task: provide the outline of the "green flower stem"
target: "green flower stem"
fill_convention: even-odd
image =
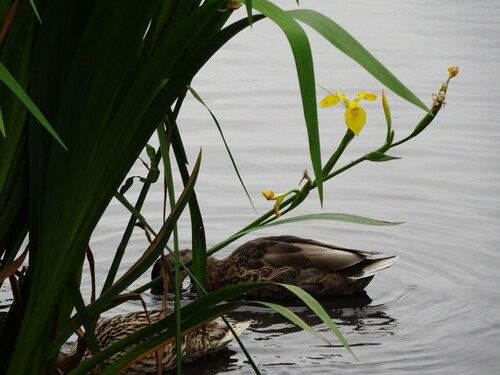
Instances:
[[[442,107],[444,103],[438,103],[440,104],[430,109],[426,116],[419,122],[411,134],[405,138],[393,144],[392,144],[390,148],[398,146],[406,142],[415,137],[419,134],[433,121],[435,117]],[[450,78],[449,77],[445,83],[442,86],[440,90],[446,94]]]
[[[328,161],[323,169],[323,177],[329,174],[348,145],[352,140],[354,138],[354,134],[352,130],[348,129],[345,134],[340,144],[337,149],[332,155]]]
[[[368,160],[366,155],[363,156],[338,169],[324,177],[323,180],[326,181],[349,169],[362,162],[366,160]]]
[[[120,242],[118,246],[105,282],[101,293],[104,293],[113,284],[126,248],[133,232],[134,227],[137,220],[133,213],[130,218],[124,233]],[[135,205],[135,209],[140,212],[147,196],[152,183],[150,178],[155,172],[152,170],[150,170],[145,181]],[[161,153],[159,148],[156,153],[156,157],[161,157]]]
[[[434,120],[435,116],[439,111],[442,106],[442,104],[439,105],[439,106],[432,109],[430,111],[417,125],[411,134],[405,138],[401,140],[390,145],[389,149],[400,145],[406,142],[415,137],[419,134]]]

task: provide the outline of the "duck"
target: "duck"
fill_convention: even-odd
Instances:
[[[363,291],[377,273],[390,267],[399,256],[393,255],[387,256],[379,252],[350,249],[310,239],[289,235],[258,238],[245,243],[223,260],[211,256],[206,259],[207,291],[213,291],[231,285],[248,282],[274,282],[295,285],[316,297],[331,296],[354,295]],[[293,296],[291,292],[278,285],[263,288],[251,293],[251,297],[259,297],[267,299],[276,299]],[[192,250],[180,250],[180,260],[184,263],[192,259]],[[151,274],[152,280],[161,275],[161,264],[159,259],[154,265]],[[151,288],[151,293],[158,295],[163,294],[163,283],[158,283]],[[168,270],[173,270],[174,258],[169,254],[166,258]],[[187,273],[181,272],[181,280],[186,277]],[[175,286],[169,283],[173,291]],[[173,280],[171,273],[169,279]]]
[[[121,314],[100,321],[96,326],[95,333],[100,349],[105,349],[121,339],[159,320],[165,316],[171,314],[174,310],[156,310],[148,312],[142,311]],[[184,336],[182,344],[182,363],[188,363],[199,359],[203,359],[207,356],[225,348],[234,337],[227,325],[222,322],[214,320]],[[120,374],[138,374],[157,373],[156,355],[152,353],[134,363]],[[169,343],[163,348],[162,363],[162,370],[166,371],[176,367],[176,350],[175,343]],[[229,323],[237,336],[242,333],[250,326],[250,321]],[[105,366],[111,364],[124,354],[124,352],[118,352],[106,360]],[[79,338],[72,346],[69,355],[76,354],[83,339]],[[86,348],[81,361],[84,361],[92,356],[90,349]]]

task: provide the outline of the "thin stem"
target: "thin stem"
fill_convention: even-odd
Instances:
[[[136,217],[132,214],[130,218],[124,233],[120,242],[118,246],[113,260],[105,282],[101,292],[101,295],[110,288],[112,284],[113,284],[126,248],[132,235],[133,231],[136,221]],[[135,205],[135,209],[140,212],[147,196],[152,183],[151,178],[155,172],[150,170],[144,183],[138,198]],[[159,148],[156,153],[156,157],[162,156]]]
[[[349,129],[348,129],[345,134],[341,142],[336,150],[332,155],[328,161],[323,169],[323,177],[329,174],[348,145],[352,140],[354,137],[354,133]]]

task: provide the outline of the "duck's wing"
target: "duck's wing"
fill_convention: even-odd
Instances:
[[[319,247],[332,249],[339,250],[343,250],[349,252],[357,253],[365,255],[379,255],[383,253],[375,251],[358,250],[339,246],[332,244],[311,239],[307,239],[291,235],[285,235],[281,236],[277,236],[263,237],[254,241],[265,240],[272,240],[296,245],[300,247],[307,245],[315,245]]]
[[[316,241],[293,236],[278,236],[274,237],[264,237],[249,242],[238,249],[240,251],[250,255],[247,263],[250,268],[255,269],[266,267],[281,268],[286,267],[303,268],[313,268],[329,272],[337,271],[354,265],[377,253],[343,248],[337,246]]]

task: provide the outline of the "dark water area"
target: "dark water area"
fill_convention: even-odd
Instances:
[[[400,257],[392,267],[376,276],[362,296],[320,301],[351,346],[358,359],[353,358],[319,319],[297,301],[289,307],[333,343],[332,347],[291,324],[274,311],[263,307],[245,307],[231,314],[228,318],[253,322],[241,339],[263,374],[500,374],[500,72],[500,3],[493,1],[373,1],[339,2],[320,0],[301,2],[301,7],[317,9],[342,25],[427,104],[446,78],[449,65],[458,65],[461,73],[450,84],[445,106],[434,123],[414,141],[390,151],[403,159],[389,162],[362,164],[326,183],[323,209],[314,192],[292,215],[325,212],[348,213],[405,224],[392,227],[377,227],[325,221],[312,221],[275,227],[247,235],[216,255],[224,257],[242,243],[258,236],[292,234],[353,248],[379,251]],[[297,187],[304,168],[311,170],[295,69],[287,40],[275,25],[264,20],[234,39],[199,75],[192,84],[218,119],[259,214],[273,206],[261,196],[261,190],[285,191]],[[213,121],[204,108],[191,97],[182,112],[179,123],[189,159],[194,161],[201,146],[204,156],[196,189],[204,219],[208,247],[213,246],[257,218],[237,179]],[[315,59],[316,82],[332,91],[339,89],[351,98],[363,90],[379,93],[383,85],[308,29]],[[114,201],[96,230],[91,245],[96,261],[98,284],[102,284],[129,214]],[[385,122],[379,101],[363,103],[368,119],[362,133],[351,143],[339,166],[379,147],[385,138]],[[185,374],[253,374],[241,349],[234,343],[225,351],[207,361],[186,366]],[[345,132],[342,108],[319,109],[323,159],[327,160]],[[406,136],[425,113],[388,92],[397,140]],[[143,213],[155,229],[161,226],[163,189],[158,185]],[[137,230],[127,250],[122,270],[132,265],[148,245],[144,235]],[[179,228],[181,246],[188,247],[190,239],[189,217],[182,217]],[[128,303],[106,314],[140,310],[141,304]],[[160,307],[160,302],[147,292],[143,297],[150,308]],[[280,6],[293,9],[295,1],[277,1]],[[90,294],[89,278],[85,275],[82,286]],[[139,164],[132,175],[146,173]],[[326,94],[318,88],[318,101]],[[139,282],[149,281],[147,274]]]

